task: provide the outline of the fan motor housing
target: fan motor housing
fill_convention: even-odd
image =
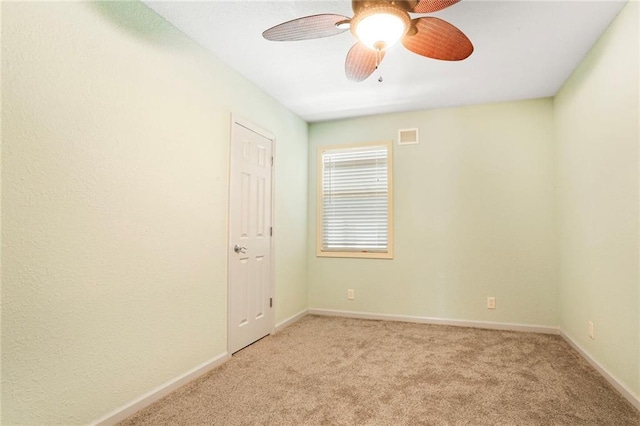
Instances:
[[[355,14],[357,14],[361,11],[370,7],[380,5],[391,5],[396,6],[403,10],[408,11],[413,11],[414,7],[418,4],[418,0],[390,0],[352,0],[352,8]]]

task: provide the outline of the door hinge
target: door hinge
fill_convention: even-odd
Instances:
[[[271,160],[271,166],[275,165],[274,164],[274,158],[272,155]]]
[[[270,308],[274,307],[273,306],[273,300],[274,299],[270,298]]]
[[[270,236],[273,236],[273,227],[270,227]]]

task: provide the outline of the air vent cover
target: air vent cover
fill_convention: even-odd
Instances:
[[[419,128],[413,128],[411,129],[398,129],[398,145],[402,145],[419,144]]]

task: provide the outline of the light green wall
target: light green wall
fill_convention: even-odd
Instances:
[[[83,424],[95,419],[226,351],[228,149],[231,111],[277,135],[275,227],[277,247],[287,248],[276,253],[276,314],[278,322],[306,308],[307,124],[183,35],[140,3],[119,2],[89,3],[2,3],[2,411],[1,424]]]
[[[458,319],[555,326],[557,322],[556,251],[553,144],[553,103],[550,98],[528,101],[378,116],[314,124],[310,124],[309,199],[309,307],[314,308]],[[420,145],[394,146],[394,199],[395,259],[385,260],[320,258],[315,257],[316,231],[316,147],[325,145],[397,139],[397,129],[420,128]],[[497,310],[486,309],[486,296],[496,296]],[[346,297],[348,287],[355,289],[356,299],[350,302]]]
[[[557,137],[558,196],[560,237],[559,251],[561,264],[559,278],[559,321],[561,329],[632,390],[640,396],[640,351],[639,200],[639,116],[639,32],[638,3],[634,2],[627,5],[564,86],[554,101]],[[588,338],[588,320],[595,324],[595,341]]]

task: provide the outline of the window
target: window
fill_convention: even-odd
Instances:
[[[318,151],[318,213],[317,256],[336,257],[384,258],[393,258],[392,219],[392,147],[391,141],[358,145],[320,147]]]

